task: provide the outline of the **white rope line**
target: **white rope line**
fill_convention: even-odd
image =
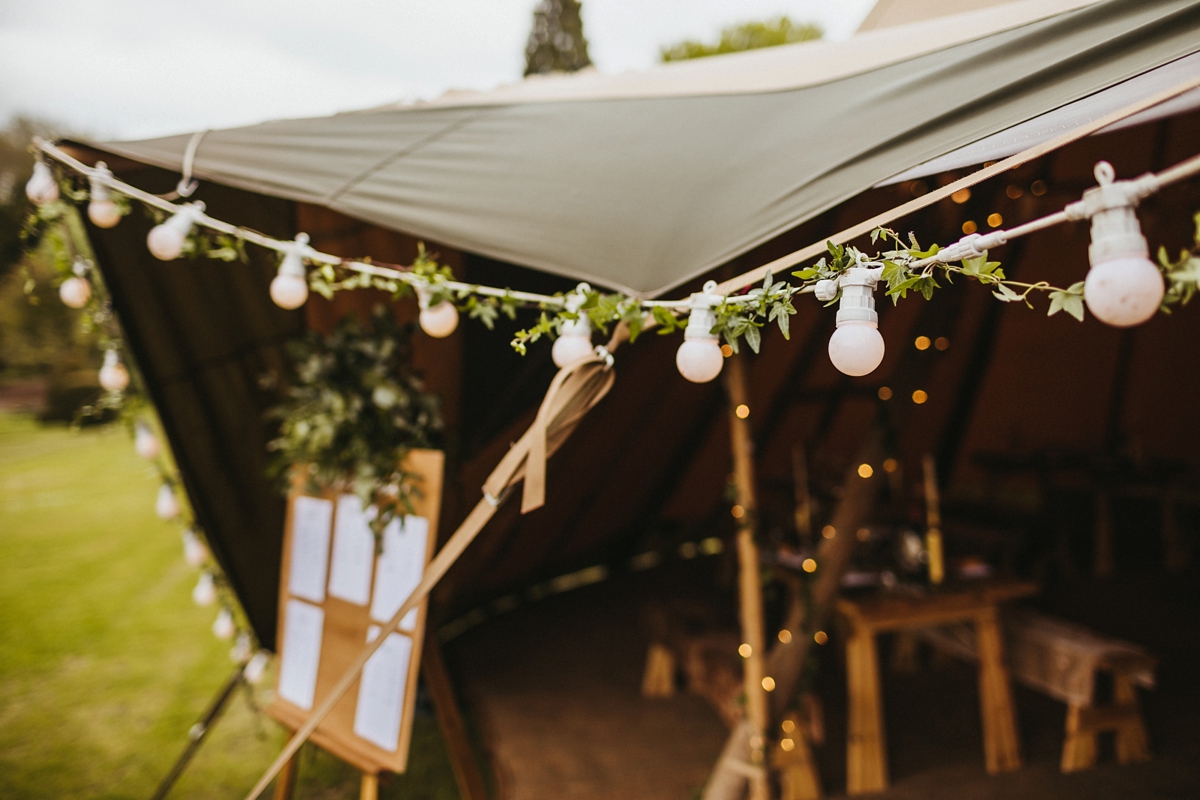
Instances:
[[[176,204],[117,179],[110,172],[89,167],[53,144],[40,139],[34,139],[35,148],[90,180],[172,215],[189,206],[194,209],[195,224],[283,254],[296,251],[298,247],[303,258],[315,264],[335,266],[366,275],[424,286],[431,282],[414,273],[334,256],[293,241],[282,241],[250,229],[233,225],[203,213],[203,204]],[[1068,208],[1009,229],[999,229],[986,234],[970,234],[932,256],[912,263],[911,268],[950,263],[971,257],[1025,235],[1076,219]],[[437,283],[455,292],[507,299],[548,307],[564,307],[566,297],[504,289],[450,280]],[[1143,184],[1144,196],[1148,196],[1165,186],[1200,174],[1200,154],[1155,174],[1148,174],[1137,180]],[[691,306],[688,299],[675,300],[638,300],[639,306],[648,309],[659,307],[683,312]],[[723,298],[726,303],[743,304],[751,301],[740,294]],[[195,146],[206,131],[194,135],[188,147],[188,155],[194,157]],[[796,294],[813,293],[814,286],[804,285]],[[191,162],[185,155],[185,165],[190,176]]]

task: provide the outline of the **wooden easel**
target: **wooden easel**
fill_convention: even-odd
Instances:
[[[309,712],[359,653],[373,626],[379,626],[379,611],[374,607],[383,589],[383,557],[358,551],[360,558],[368,560],[367,593],[358,599],[349,599],[333,590],[339,536],[343,535],[334,516],[339,504],[348,504],[347,513],[361,509],[356,498],[325,492],[315,495],[304,492],[304,477],[299,474],[288,503],[280,593],[280,620],[277,647],[282,659],[274,702],[265,710],[275,719],[294,731],[304,723]],[[400,721],[394,748],[390,750],[359,734],[358,699],[363,679],[341,700],[313,734],[312,741],[363,772],[360,793],[362,800],[376,800],[380,771],[403,772],[407,766],[418,675],[425,635],[426,607],[423,603],[416,611],[414,623],[391,635],[408,655],[399,702]],[[288,639],[289,609],[299,603],[310,613],[321,614],[319,656],[308,709],[282,695],[280,685]],[[423,572],[433,551],[439,516],[444,455],[439,451],[417,450],[411,452],[404,469],[419,476],[420,495],[414,498],[413,515],[405,520],[415,535],[424,536],[422,552],[412,551],[411,557],[421,559],[417,573]],[[300,522],[299,500],[328,509],[323,553],[310,551],[304,556],[311,561],[326,558],[317,577],[308,579],[309,589],[297,589],[297,577],[304,564],[295,569],[298,524],[321,525],[311,522]],[[297,760],[293,757],[278,777],[275,798],[287,800],[294,788]]]

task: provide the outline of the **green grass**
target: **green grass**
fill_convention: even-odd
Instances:
[[[216,640],[208,630],[216,610],[195,608],[189,597],[197,575],[182,559],[178,525],[161,522],[153,513],[156,476],[134,453],[125,431],[116,426],[79,432],[39,426],[28,418],[0,414],[0,798],[147,798],[186,743],[186,734],[232,669],[228,643]],[[284,743],[284,732],[239,692],[170,798],[242,798]],[[457,797],[448,761],[433,720],[417,719],[409,773],[385,782],[382,796],[410,800],[451,800]],[[357,798],[357,777],[351,767],[309,747],[302,754],[298,798]]]

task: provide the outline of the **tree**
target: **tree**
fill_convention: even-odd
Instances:
[[[824,33],[823,29],[815,23],[794,23],[787,15],[765,21],[743,23],[724,28],[716,45],[691,40],[687,40],[659,49],[662,62],[678,61],[820,39]]]
[[[577,0],[544,0],[534,9],[534,24],[527,43],[525,76],[558,72],[573,72],[591,65],[581,17],[581,3]]]

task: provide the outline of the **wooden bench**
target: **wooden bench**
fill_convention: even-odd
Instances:
[[[1143,649],[1130,643],[1101,635],[1085,627],[1029,610],[1013,609],[1004,615],[1003,623],[1008,664],[1012,677],[1022,684],[1062,701],[1068,706],[1061,770],[1070,772],[1093,767],[1097,760],[1097,734],[1115,731],[1118,763],[1145,761],[1151,757],[1146,729],[1137,699],[1136,686],[1153,688],[1156,660]],[[971,661],[977,658],[974,632],[969,626],[949,625],[918,630],[917,636],[940,651]],[[1108,673],[1112,679],[1111,700],[1097,701],[1097,674]]]

